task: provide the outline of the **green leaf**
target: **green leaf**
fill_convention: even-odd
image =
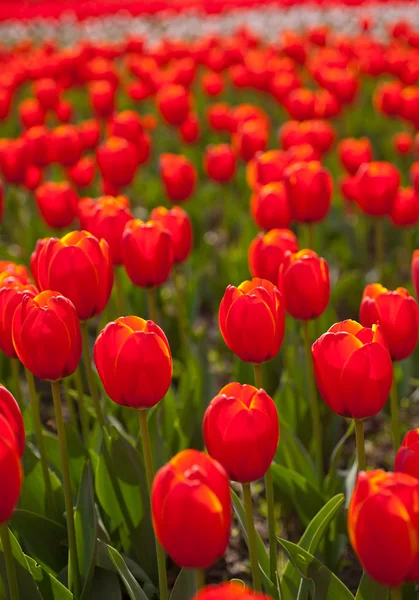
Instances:
[[[19,535],[23,545],[28,553],[48,572],[55,575],[61,571],[67,562],[68,549],[67,548],[67,532],[64,526],[41,515],[26,510],[18,509],[14,511],[10,524]]]
[[[42,595],[43,600],[75,600],[73,594],[59,581],[39,565],[30,556],[25,556],[33,576]]]
[[[329,471],[326,477],[325,482],[325,492],[327,496],[331,495],[334,491],[336,487],[337,473],[338,467],[344,447],[347,440],[352,434],[354,430],[354,420],[351,420],[349,426],[347,430],[336,445],[332,453]]]
[[[21,599],[39,600],[43,600],[43,599],[30,568],[27,558],[24,554],[18,542],[13,533],[9,531],[11,542],[14,560],[19,593]],[[0,574],[4,582],[7,581],[6,569],[3,548],[0,540]]]
[[[98,543],[107,550],[108,554],[124,584],[126,590],[131,599],[132,600],[148,600],[147,596],[138,583],[132,574],[123,558],[117,550],[101,541]]]
[[[197,584],[195,576],[193,569],[189,569],[184,568],[180,572],[176,580],[170,595],[170,600],[191,600],[197,591]]]
[[[387,600],[389,595],[389,588],[378,583],[373,580],[364,572],[355,597],[355,600],[371,600],[376,598],[380,600]]]
[[[298,513],[304,525],[307,525],[313,517],[322,507],[326,500],[322,494],[313,486],[307,478],[292,470],[281,465],[274,463],[271,466],[273,476],[274,484],[280,489],[282,493],[288,496],[290,500],[294,503]]]
[[[97,568],[95,571],[91,591],[89,596],[89,600],[112,600],[122,600],[122,595],[119,577],[113,572]]]
[[[301,577],[311,580],[311,591],[313,600],[354,600],[354,597],[345,585],[323,564],[311,554],[299,546],[288,541],[278,538],[279,543]],[[295,589],[288,587],[288,580],[283,580],[282,585],[284,600],[294,600],[296,597]]]
[[[295,435],[285,422],[281,421],[281,441],[279,445],[279,450],[284,458],[285,466],[302,475],[317,489],[319,488],[319,480],[317,476],[315,467],[308,452],[300,440]]]
[[[82,584],[82,589],[81,600],[88,599],[96,563],[96,554],[98,531],[98,526],[96,510],[92,474],[89,460],[85,466],[80,485],[74,517],[78,560],[79,568]]]
[[[87,451],[80,439],[80,437],[71,424],[65,423],[65,429],[69,462],[71,485],[72,490],[77,490],[82,477],[83,470],[88,456]],[[62,467],[58,437],[50,432],[43,430],[43,434],[45,447],[48,458],[55,471],[60,474],[62,473]]]
[[[330,500],[318,513],[309,524],[299,542],[300,547],[314,555],[317,548],[326,530],[344,503],[344,494],[339,494]],[[287,591],[292,590],[294,597],[299,589],[298,596],[299,600],[307,598],[308,586],[304,585],[300,581],[300,576],[294,567],[292,562],[288,562],[282,576],[281,581]]]

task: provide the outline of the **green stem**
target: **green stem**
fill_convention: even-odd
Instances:
[[[402,592],[402,588],[400,587],[398,588],[390,588],[390,599],[393,600],[402,600],[403,595]]]
[[[125,311],[123,289],[121,277],[121,267],[117,265],[114,268],[114,286],[116,301],[117,313],[117,317],[123,316]]]
[[[84,442],[87,443],[89,435],[89,415],[85,405],[83,384],[81,370],[79,365],[74,374],[74,380],[79,401],[78,403],[80,419],[81,423],[82,434]]]
[[[262,364],[254,364],[253,367],[255,384],[258,389],[264,388],[263,387]]]
[[[384,263],[384,222],[382,218],[376,217],[374,222],[375,234],[375,259],[376,267],[381,277],[383,269]]]
[[[0,524],[0,535],[3,548],[9,592],[10,600],[19,600],[19,593],[16,574],[15,566],[12,549],[10,536],[7,522]]]
[[[315,441],[316,453],[316,464],[319,478],[322,482],[323,474],[323,461],[322,438],[322,432],[318,399],[316,383],[314,376],[309,329],[309,321],[303,321],[303,327],[304,341],[306,356],[306,360],[307,370],[311,400],[311,404],[313,423],[313,429]]]
[[[251,491],[250,483],[242,484],[246,517],[246,522],[248,538],[248,543],[252,574],[253,586],[256,591],[261,591],[262,588],[257,555],[256,534],[253,516],[253,509]]]
[[[96,415],[101,426],[105,428],[105,421],[101,405],[100,403],[98,390],[96,384],[92,367],[89,343],[88,334],[88,321],[80,322],[82,335],[83,355],[83,359],[85,367],[87,380],[89,389]]]
[[[67,380],[63,380],[63,390],[64,400],[69,412],[70,418],[72,423],[76,429],[78,429],[77,416],[74,403],[69,393]]]
[[[270,566],[270,578],[273,583],[276,584],[277,561],[277,548],[275,530],[275,515],[274,492],[272,473],[271,467],[269,468],[265,475],[265,489],[268,512],[268,521]]]
[[[58,381],[52,381],[51,385],[56,421],[56,425],[59,443],[62,468],[64,496],[65,500],[67,527],[69,546],[69,570],[68,581],[72,584],[74,595],[78,598],[81,591],[80,573],[79,572],[76,541],[72,495],[66,437],[60,397],[60,385]]]
[[[186,350],[187,338],[187,317],[185,313],[185,304],[182,291],[181,278],[180,270],[179,269],[179,265],[176,264],[174,267],[174,273],[173,273],[176,296],[177,308],[178,321],[179,333],[179,337],[182,348]]]
[[[399,405],[397,388],[397,384],[395,375],[393,372],[393,380],[390,394],[391,414],[391,421],[393,440],[394,448],[396,452],[399,448],[401,443],[401,435],[400,420]]]
[[[195,573],[197,590],[199,590],[205,587],[205,570],[201,569],[194,569]]]
[[[34,377],[31,371],[25,367],[26,376],[29,392],[30,403],[35,434],[36,442],[38,447],[46,494],[47,504],[47,510],[53,510],[55,513],[55,503],[54,498],[48,465],[48,461],[47,454],[45,449],[44,440],[42,432],[42,426],[40,416],[40,405],[38,396],[36,392]]]
[[[20,361],[17,359],[11,359],[11,367],[13,383],[15,398],[18,404],[21,409],[23,408],[23,400],[21,387],[20,380],[20,372],[19,374]]]
[[[148,426],[147,419],[147,410],[138,410],[143,450],[144,459],[146,474],[148,488],[151,503],[151,492],[154,475],[154,470]],[[166,567],[166,561],[164,551],[156,536],[155,541],[158,567],[158,571],[160,600],[168,600],[167,578]]]
[[[356,439],[357,454],[358,460],[358,471],[362,471],[366,470],[365,446],[364,439],[364,430],[363,421],[354,419]]]
[[[153,322],[157,324],[157,319],[158,321],[157,314],[156,301],[154,288],[147,288],[147,295],[148,305],[149,319],[153,321]]]

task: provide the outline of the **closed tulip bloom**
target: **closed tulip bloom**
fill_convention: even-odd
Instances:
[[[358,170],[356,175],[358,191],[357,203],[364,213],[373,216],[382,216],[389,215],[396,197],[400,183],[400,175],[396,167],[390,163],[384,162],[371,162],[362,164]]]
[[[25,432],[23,418],[19,406],[14,397],[4,386],[0,384],[0,426],[1,432],[0,437],[5,437],[3,433],[5,429],[4,425],[4,421],[6,421],[8,428],[12,430],[14,440],[20,457],[22,457],[25,449]]]
[[[35,191],[35,199],[40,212],[47,225],[52,228],[62,228],[70,226],[73,222],[77,214],[78,206],[78,197],[75,191],[67,181],[58,182],[52,181],[48,181],[37,187]]]
[[[359,139],[351,138],[342,139],[338,146],[339,157],[345,169],[350,175],[354,175],[362,164],[371,162],[373,157],[372,154],[372,148],[370,140],[365,137]]]
[[[175,456],[157,472],[153,484],[151,497],[153,523],[157,538],[176,564],[185,568],[197,568],[206,569],[224,554],[229,540],[231,523],[231,503],[228,477],[223,467],[208,455],[194,450],[184,450]]]
[[[233,146],[242,159],[247,162],[251,160],[258,152],[264,152],[268,143],[269,133],[265,120],[254,118],[239,125],[237,132],[233,135]]]
[[[114,136],[123,138],[136,145],[143,132],[143,128],[140,116],[135,112],[131,110],[127,110],[114,114],[108,126],[109,133],[110,137]]]
[[[183,202],[190,198],[195,189],[197,177],[196,171],[193,165],[185,156],[168,153],[165,153],[160,156],[159,163],[160,175],[167,195],[172,202]]]
[[[193,240],[192,225],[188,214],[180,207],[175,206],[170,209],[163,207],[158,207],[153,210],[150,216],[151,221],[160,222],[166,230],[170,233],[173,245],[174,255],[174,261],[179,264],[187,259],[192,249]]]
[[[270,281],[259,278],[253,278],[252,281],[245,281],[237,288],[233,286],[228,286],[220,304],[219,315],[219,325],[222,336],[230,350],[245,362],[259,364],[274,358],[278,353],[283,339],[285,326],[285,313],[283,299],[279,291]]]
[[[80,320],[86,320],[101,313],[106,305],[111,293],[113,282],[113,274],[112,261],[108,244],[104,239],[99,240],[87,231],[74,231],[67,234],[62,239],[52,238],[39,241],[31,257],[31,270],[39,289],[44,290],[54,288],[71,300],[75,307]]]
[[[138,167],[138,154],[135,146],[123,138],[117,137],[111,137],[106,140],[98,147],[96,155],[98,166],[104,180],[109,182],[114,186],[118,188],[123,187],[131,183],[134,177]]]
[[[144,409],[152,407],[163,398],[170,386],[172,375],[172,357],[167,339],[163,331],[153,321],[149,321],[133,316],[119,318],[114,322],[109,323],[100,333],[94,345],[94,360],[99,374],[107,394],[115,403],[137,409]]]
[[[54,79],[50,78],[37,79],[34,83],[33,88],[34,96],[42,106],[45,109],[54,109],[57,105],[59,101],[60,97],[60,89],[57,83]]]
[[[28,165],[26,169],[25,177],[23,183],[23,185],[27,190],[32,191],[36,190],[40,185],[42,181],[43,177],[43,173],[41,169],[32,165]]]
[[[73,113],[73,107],[71,103],[65,100],[60,100],[54,110],[58,120],[62,123],[68,123],[72,117]]]
[[[266,184],[256,189],[251,198],[251,213],[257,225],[261,228],[267,231],[278,228],[286,228],[290,226],[292,217],[290,203],[289,205],[288,197],[284,182],[279,181]]]
[[[407,132],[401,132],[394,135],[393,140],[394,149],[400,154],[408,154],[411,150],[413,146],[413,139],[411,135]]]
[[[376,109],[389,116],[398,115],[402,104],[402,93],[403,87],[399,81],[395,81],[391,82],[386,82],[379,85],[374,92],[373,103]]]
[[[234,131],[235,127],[235,123],[232,108],[229,104],[225,103],[218,103],[210,106],[207,110],[207,119],[211,128],[215,131],[225,131],[230,132]]]
[[[11,275],[2,278],[0,274],[0,349],[4,354],[10,358],[18,358],[13,344],[12,335],[12,321],[15,310],[20,303],[24,295],[28,295],[33,297],[37,295],[38,291],[32,284],[21,281]]]
[[[408,432],[404,438],[402,443],[396,455],[394,471],[405,473],[419,480],[419,428]]]
[[[103,196],[96,200],[90,199],[85,199],[79,203],[79,212],[80,224],[83,229],[89,232],[99,239],[103,239],[108,243],[113,264],[118,265],[122,264],[122,258],[121,241],[125,226],[133,218],[130,209],[128,199],[124,196]]]
[[[391,220],[396,226],[403,227],[411,226],[417,224],[419,217],[419,198],[416,192],[413,188],[407,187],[405,188],[400,188],[394,201],[390,215]]]
[[[26,141],[23,137],[16,139],[0,139],[0,169],[5,180],[9,183],[19,184],[23,183],[25,177],[28,158],[26,150]]]
[[[186,118],[190,112],[191,104],[190,94],[184,86],[177,84],[167,84],[162,86],[156,96],[156,103],[159,111],[166,122],[170,125],[180,125]]]
[[[58,163],[65,167],[72,167],[81,159],[82,147],[77,128],[73,125],[61,125],[50,132],[49,138],[49,142],[51,150],[51,157],[53,161]]]
[[[230,383],[222,389],[218,395],[211,401],[205,413],[203,424],[204,441],[209,454],[225,468],[230,479],[243,483],[248,483],[262,478],[268,470],[277,450],[279,438],[279,430],[277,409],[271,397],[262,389],[258,390],[250,385],[242,385],[238,383]],[[243,461],[243,448],[246,448],[247,458]]]
[[[370,327],[375,323],[379,323],[389,348],[391,356],[394,361],[402,360],[412,354],[416,347],[419,334],[419,308],[416,301],[405,288],[400,287],[393,291],[387,289],[380,284],[376,283],[365,286],[360,309],[360,321],[366,327]]]
[[[37,167],[42,168],[49,164],[51,151],[50,148],[50,133],[46,127],[42,125],[29,128],[25,133],[24,137],[26,144],[26,155],[28,163]]]
[[[11,261],[5,260],[0,260],[0,286],[4,279],[11,277],[17,279],[24,284],[30,284],[31,282],[30,275],[27,269],[24,265],[18,265]]]
[[[160,222],[150,221],[146,222],[136,219],[128,222],[123,233],[121,243],[123,262],[127,273],[132,282],[139,287],[152,287],[161,285],[168,279],[174,260],[174,246],[171,235]]]
[[[331,203],[332,187],[332,182],[330,174],[319,161],[312,161],[308,162],[299,162],[292,165],[284,171],[285,183],[293,217],[299,222],[303,222],[310,223],[322,221],[327,215],[329,211]]]
[[[374,416],[383,408],[388,398],[392,384],[393,372],[391,358],[380,326],[375,325],[371,328],[367,328],[352,320],[347,320],[334,325],[313,344],[312,349],[313,362],[316,381],[320,394],[327,405],[336,413],[344,417],[360,420]]]
[[[219,73],[213,72],[206,72],[202,77],[201,82],[202,88],[204,92],[207,96],[214,97],[218,96],[223,91],[224,87],[224,81],[222,77]]]
[[[115,108],[115,87],[109,81],[103,80],[90,82],[88,87],[90,102],[93,110],[96,116],[100,118],[107,119],[112,116]]]
[[[95,173],[95,161],[93,157],[89,156],[85,156],[78,161],[75,165],[68,169],[67,173],[69,178],[75,186],[80,188],[87,187],[92,183]]]
[[[204,157],[204,168],[206,173],[209,178],[220,183],[223,183],[231,180],[235,173],[236,169],[236,156],[234,151],[230,145],[222,143],[222,144],[206,146]]]
[[[380,470],[360,472],[351,501],[348,513],[348,526],[350,541],[364,569],[371,578],[386,586],[399,587],[405,582],[417,581],[419,577],[419,484],[418,480],[404,473],[386,473]]]
[[[76,310],[72,302],[57,292],[46,290],[34,297],[25,295],[15,311],[12,326],[13,342],[18,357],[24,365],[28,369],[39,379],[55,381],[72,374],[76,369],[81,357],[82,348],[80,327]]]
[[[278,283],[279,270],[284,260],[286,252],[296,253],[298,250],[298,242],[296,237],[293,232],[287,229],[273,229],[265,234],[261,233],[251,242],[248,255],[249,267],[252,277],[258,277],[271,281],[274,285]]]
[[[315,93],[309,89],[300,87],[291,91],[284,101],[285,107],[292,119],[302,121],[312,119],[315,117],[315,101],[316,103]]]
[[[263,186],[269,183],[282,181],[284,170],[289,164],[289,158],[283,150],[269,150],[269,151],[258,154],[247,164],[246,177],[250,188],[254,190],[259,186]]]
[[[100,123],[95,119],[91,119],[80,122],[78,125],[78,129],[79,137],[81,143],[84,150],[91,150],[95,149],[98,145],[100,140]]]
[[[179,133],[182,140],[183,141],[188,144],[192,144],[196,142],[200,137],[200,125],[198,117],[195,113],[190,113],[179,127]]]
[[[242,583],[235,582],[231,581],[231,582],[207,586],[203,588],[194,596],[193,600],[272,600],[268,596],[248,588]]]
[[[294,318],[301,320],[310,320],[318,317],[326,310],[330,297],[330,288],[329,269],[326,261],[311,250],[305,249],[294,253],[286,252],[279,272],[278,285],[284,298],[286,311]]]
[[[39,126],[44,124],[46,115],[46,111],[38,101],[34,98],[28,98],[19,103],[18,108],[19,118],[24,128],[28,129],[35,126]]]

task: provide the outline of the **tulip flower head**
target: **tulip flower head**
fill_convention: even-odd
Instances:
[[[25,435],[23,421],[21,413],[16,401],[12,395],[4,386],[0,385],[0,475],[2,482],[2,492],[0,500],[0,524],[6,523],[10,518],[17,503],[19,498],[23,479],[23,472],[21,464],[21,458],[23,454],[25,443]]]
[[[329,172],[317,161],[312,161],[308,162],[298,162],[293,164],[286,169],[284,173],[286,188],[293,218],[299,222],[308,223],[312,223],[322,221],[328,213],[331,205],[332,181]]]
[[[250,385],[242,385],[238,383],[230,383],[222,389],[218,395],[211,401],[204,415],[203,429],[205,444],[210,455],[215,459],[225,468],[230,479],[243,483],[248,483],[262,478],[269,468],[278,446],[279,436],[278,414],[272,398],[262,389],[258,390]],[[243,447],[246,447],[247,459],[243,460]]]
[[[291,230],[285,229],[272,229],[266,234],[261,233],[250,243],[248,257],[249,267],[252,277],[258,277],[269,280],[275,285],[278,282],[279,270],[285,258],[285,252],[297,253],[298,249],[298,242],[296,236]]]
[[[76,218],[79,199],[75,191],[67,181],[58,182],[52,181],[47,181],[35,189],[35,199],[40,212],[47,225],[52,228],[62,228],[70,226]]]
[[[261,228],[266,230],[286,228],[290,226],[292,217],[290,204],[284,182],[279,181],[266,184],[257,188],[254,192],[251,198],[251,213],[256,224]]]
[[[329,269],[326,261],[311,250],[305,249],[295,253],[285,252],[283,260],[278,275],[278,287],[283,295],[286,309],[293,318],[301,320],[308,320],[317,318],[326,310],[330,297],[330,288]]]
[[[159,161],[160,175],[165,188],[166,193],[169,199],[173,202],[183,202],[190,198],[194,191],[197,177],[195,169],[191,162],[184,155],[177,155],[168,153],[164,153],[160,157]]]
[[[33,297],[37,295],[38,291],[31,283],[25,283],[11,275],[3,278],[0,272],[0,350],[4,352],[9,358],[18,358],[13,344],[12,333],[12,321],[15,310],[20,303],[24,295],[28,295]]]
[[[276,356],[279,350],[283,339],[285,326],[285,315],[283,299],[279,291],[270,281],[259,278],[254,278],[250,281],[245,281],[237,288],[233,286],[228,286],[220,304],[219,315],[219,325],[222,336],[229,349],[245,362],[257,364],[270,360]]]
[[[206,148],[204,158],[204,168],[206,173],[209,178],[220,183],[228,182],[234,176],[236,168],[236,156],[234,151],[230,145],[226,144],[219,144],[217,145],[211,145]]]
[[[419,480],[419,428],[408,432],[404,438],[402,443],[396,455],[394,471],[405,473]]]
[[[153,484],[151,498],[153,523],[157,538],[176,564],[185,568],[197,568],[206,569],[224,554],[229,540],[231,521],[231,503],[228,477],[223,467],[211,457],[195,450],[184,450],[178,454],[157,472]]]
[[[169,210],[164,207],[156,207],[151,213],[150,218],[152,221],[161,223],[165,230],[170,233],[173,245],[174,257],[174,262],[179,263],[184,262],[188,257],[192,249],[193,240],[192,225],[188,215],[181,207],[175,206]]]
[[[13,434],[12,439],[16,444],[16,447],[21,458],[22,457],[25,449],[25,432],[23,418],[19,406],[14,397],[9,390],[0,384],[0,438],[6,437],[10,437],[7,430],[11,429]]]
[[[350,541],[363,567],[369,576],[383,585],[393,587],[399,587],[405,582],[419,580],[419,481],[409,475],[402,473],[386,473],[379,470],[365,472],[360,472],[348,511],[348,525]]]
[[[172,357],[167,339],[163,331],[152,321],[146,321],[136,316],[120,317],[114,322],[109,323],[100,333],[94,345],[94,360],[101,380],[108,395],[115,403],[137,409],[144,409],[152,407],[162,399],[170,386],[172,375]]]
[[[17,355],[26,368],[30,370],[39,379],[55,381],[70,375],[76,370],[81,357],[82,348],[80,327],[76,310],[72,302],[58,292],[47,290],[35,296],[24,295],[13,316],[12,329],[13,344]]]
[[[315,378],[320,394],[327,405],[336,413],[344,417],[360,420],[374,416],[384,407],[389,395],[393,378],[393,370],[391,358],[380,326],[374,324],[371,328],[363,327],[353,320],[347,320],[334,325],[313,344],[312,350]]]
[[[370,162],[368,163],[363,163],[359,168],[356,175],[357,183],[357,202],[360,208],[365,214],[373,216],[382,216],[389,215],[396,197],[400,182],[400,175],[396,167],[390,163],[384,162]]]
[[[101,313],[106,305],[111,293],[113,282],[113,269],[108,243],[103,239],[99,240],[87,231],[75,231],[69,233],[60,239],[52,238],[38,241],[37,245],[31,257],[31,268],[36,284],[40,290],[56,289],[72,301],[81,320],[86,320]]]
[[[360,321],[366,327],[371,327],[374,323],[378,323],[386,340],[393,361],[403,360],[412,354],[417,344],[419,333],[419,308],[416,301],[405,288],[398,288],[392,292],[380,284],[375,283],[366,286],[362,298],[360,310]]]

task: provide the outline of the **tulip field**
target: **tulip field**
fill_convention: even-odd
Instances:
[[[29,3],[0,3],[0,548],[0,600],[413,600],[419,598],[419,7],[416,2],[356,3],[194,0],[82,3],[41,0]]]

